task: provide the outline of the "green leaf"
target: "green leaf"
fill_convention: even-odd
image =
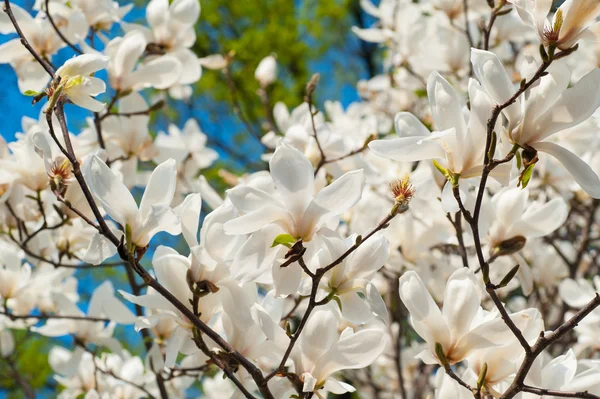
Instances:
[[[532,176],[535,164],[530,164],[524,171],[521,176],[521,185],[524,190],[527,186]]]
[[[43,94],[43,92],[39,92],[32,90],[26,90],[23,94],[26,96],[36,96],[42,94]]]
[[[498,286],[498,288],[503,288],[507,286],[510,282],[516,275],[519,269],[520,264],[519,266],[518,264],[512,268],[502,280]]]
[[[427,96],[427,91],[424,89],[418,89],[413,93],[419,98],[426,98]]]
[[[272,248],[278,245],[283,245],[289,248],[291,248],[295,241],[294,237],[289,234],[281,234],[276,237],[275,238],[271,247]]]

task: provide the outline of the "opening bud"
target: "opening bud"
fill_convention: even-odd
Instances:
[[[517,236],[501,242],[494,247],[492,256],[495,258],[502,256],[510,255],[516,253],[524,247],[526,243],[526,237],[522,236]]]
[[[409,203],[413,197],[415,193],[415,187],[411,184],[408,172],[403,178],[393,181],[390,185],[390,189],[393,195],[395,203],[391,213],[395,215],[400,214],[406,212],[409,208]]]

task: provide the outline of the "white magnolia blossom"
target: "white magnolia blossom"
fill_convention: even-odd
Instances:
[[[593,197],[600,197],[600,179],[590,166],[569,150],[549,140],[552,135],[581,123],[590,117],[600,107],[600,70],[596,69],[587,74],[572,87],[568,88],[570,80],[570,70],[558,60],[549,67],[548,74],[540,79],[539,83],[527,90],[523,96],[503,111],[509,122],[506,130],[507,140],[526,149],[530,148],[553,156],[567,169],[583,190]],[[501,62],[493,53],[474,49],[471,54],[475,73],[492,100],[500,104],[510,99],[514,92],[510,79]],[[529,65],[525,74],[531,73],[535,65]]]
[[[56,71],[56,75],[60,78],[60,86],[55,90],[59,91],[71,101],[77,105],[95,112],[99,112],[104,108],[104,104],[92,98],[105,91],[105,85],[104,81],[91,75],[99,70],[103,69],[108,65],[109,57],[101,56],[94,54],[84,54],[69,60]]]
[[[178,217],[170,206],[175,190],[175,160],[166,161],[156,168],[150,177],[139,207],[128,189],[102,160],[95,154],[87,163],[85,174],[92,191],[108,215],[122,226],[128,243],[143,247],[147,246],[151,238],[157,233],[163,231],[175,235],[181,232],[180,222]],[[116,253],[116,248],[98,233],[92,240],[88,249],[89,259],[97,264]],[[99,248],[103,248],[98,254]]]
[[[276,59],[274,55],[269,55],[261,60],[255,71],[255,77],[259,82],[262,87],[266,87],[272,84],[277,78],[277,64]]]
[[[550,12],[553,2],[546,0],[510,0],[516,7],[518,14],[524,22],[536,30],[540,41],[546,46],[551,45],[564,50],[569,49],[582,39],[594,37],[600,27],[595,21],[596,17],[600,14],[600,6],[594,0],[566,0],[558,7],[551,21],[546,17]]]

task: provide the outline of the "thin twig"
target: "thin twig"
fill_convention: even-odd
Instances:
[[[17,33],[20,38],[22,44],[36,60],[45,70],[49,74],[52,79],[54,79],[55,75],[54,69],[52,67],[44,58],[40,56],[37,52],[30,44],[27,39],[24,35],[13,14],[9,0],[4,0],[4,12],[6,12]]]
[[[83,54],[83,52],[69,41],[60,30],[56,24],[55,23],[50,13],[49,6],[49,0],[45,0],[45,9],[47,17],[54,29],[57,34],[65,44],[78,54]]]

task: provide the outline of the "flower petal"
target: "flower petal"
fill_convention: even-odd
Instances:
[[[591,167],[580,158],[565,148],[550,142],[541,142],[530,145],[539,151],[547,153],[556,158],[567,170],[586,193],[594,198],[600,198],[600,179],[597,174],[593,171]]]

